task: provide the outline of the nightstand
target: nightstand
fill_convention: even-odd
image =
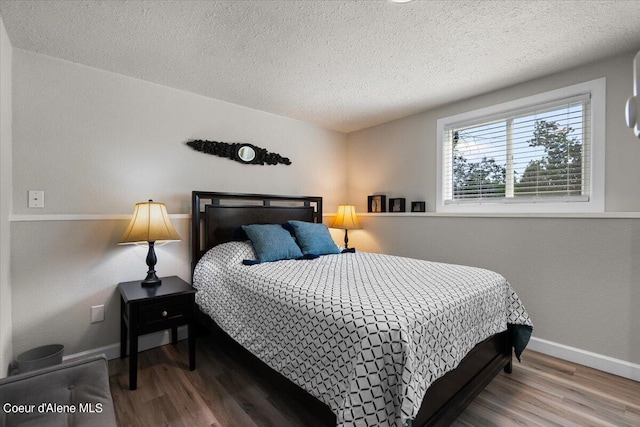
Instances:
[[[172,343],[177,345],[177,326],[188,325],[189,370],[195,370],[195,334],[194,330],[195,298],[196,289],[186,282],[176,276],[162,278],[161,286],[143,287],[140,280],[120,283],[118,285],[121,297],[121,347],[120,357],[125,359],[127,346],[127,331],[129,336],[129,374],[130,390],[135,390],[137,386],[137,373],[138,339],[139,335],[168,329],[172,329]]]

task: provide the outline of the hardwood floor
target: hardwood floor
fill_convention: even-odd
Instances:
[[[525,351],[522,363],[515,363],[512,375],[499,374],[458,419],[454,425],[461,426],[497,425],[502,426],[640,426],[640,383],[531,351]]]
[[[180,342],[177,347],[169,345],[139,353],[138,390],[128,391],[128,359],[116,359],[109,362],[111,388],[118,420],[120,426],[188,426],[249,427],[256,426],[291,427],[295,426],[326,427],[335,426],[335,419],[327,408],[294,386],[274,382],[272,372],[256,368],[251,355],[211,336],[199,337],[197,348],[197,370],[189,372],[186,341]],[[640,426],[640,383],[622,378],[531,351],[525,351],[522,363],[514,363],[512,375],[500,373],[452,425],[462,426]]]

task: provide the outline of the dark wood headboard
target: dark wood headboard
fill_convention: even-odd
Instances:
[[[192,250],[192,273],[198,261],[209,249],[218,244],[235,240],[243,240],[247,237],[241,232],[240,225],[255,224],[281,224],[289,220],[298,220],[322,223],[322,197],[308,196],[285,196],[277,195],[243,194],[197,191],[192,191],[192,228],[191,232]]]

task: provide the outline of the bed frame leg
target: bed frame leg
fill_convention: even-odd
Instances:
[[[504,354],[507,355],[507,360],[508,360],[507,364],[503,368],[504,372],[508,374],[512,374],[513,362],[513,335],[512,326],[508,325],[506,349]]]
[[[503,368],[505,373],[510,374],[512,373],[512,370],[513,362],[511,358],[508,363]]]

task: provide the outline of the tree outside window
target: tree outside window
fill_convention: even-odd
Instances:
[[[452,173],[453,200],[526,197],[571,196],[581,195],[583,187],[583,152],[582,123],[583,109],[581,103],[563,108],[550,111],[544,113],[452,130],[451,136],[453,156]],[[573,126],[580,127],[578,132]]]

